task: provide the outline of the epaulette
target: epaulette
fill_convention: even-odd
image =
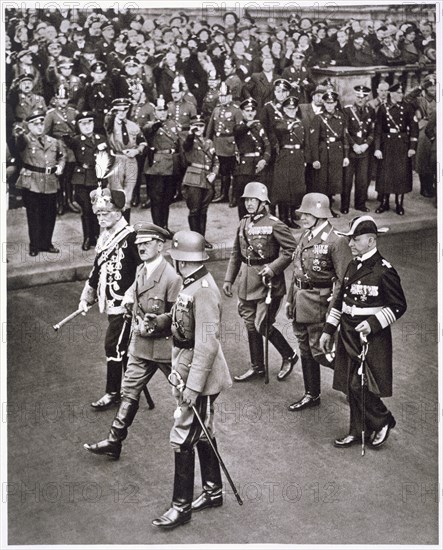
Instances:
[[[201,281],[201,286],[204,288],[208,288],[209,286],[209,284],[207,280],[203,278]]]
[[[249,76],[245,78],[244,82],[246,83],[250,81],[251,79],[251,77]]]
[[[55,111],[55,108],[51,108],[47,110],[47,114],[51,112]]]
[[[351,108],[352,106],[352,104],[348,104],[350,105],[345,105],[344,108]]]
[[[393,267],[392,266],[387,260],[383,259],[382,260],[382,265],[389,269]]]
[[[274,221],[280,221],[279,218],[278,218],[275,216],[271,214],[267,217],[270,217],[268,218]]]

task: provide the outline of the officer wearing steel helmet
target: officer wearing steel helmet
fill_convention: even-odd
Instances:
[[[251,182],[246,185],[243,196],[248,215],[242,218],[237,231],[222,290],[228,297],[232,297],[232,286],[238,276],[238,310],[246,325],[251,361],[251,366],[244,374],[234,377],[235,381],[241,382],[264,376],[264,353],[263,338],[268,324],[268,338],[282,356],[282,364],[277,377],[280,381],[285,379],[291,372],[299,357],[274,324],[281,301],[286,292],[284,271],[291,262],[296,243],[289,228],[275,216],[269,214],[267,206],[269,202],[267,187],[261,182]],[[272,286],[270,305],[265,304],[268,281]]]
[[[320,405],[320,365],[332,366],[331,359],[324,354],[320,347],[320,339],[323,327],[331,302],[336,296],[347,267],[351,259],[351,253],[346,239],[336,234],[328,220],[332,217],[327,196],[320,193],[308,193],[304,197],[298,212],[301,213],[301,223],[305,230],[300,237],[293,257],[294,271],[286,302],[286,315],[293,323],[293,330],[299,345],[305,390],[304,397],[289,406],[289,411],[298,411]]]
[[[220,392],[233,384],[220,342],[221,295],[213,278],[204,264],[208,257],[203,236],[195,231],[178,231],[174,236],[170,253],[177,271],[183,278],[183,285],[171,312],[152,319],[152,330],[160,330],[171,325],[173,340],[171,384],[175,380],[183,380],[185,387],[181,393],[174,387],[173,393],[177,400],[177,408],[174,414],[174,424],[170,433],[170,441],[175,457],[175,470],[173,494],[171,506],[163,515],[153,521],[153,525],[164,528],[172,528],[189,522],[193,511],[221,506],[223,502],[220,466],[216,456],[204,434],[192,407],[196,408],[214,442],[214,402]],[[199,455],[203,492],[193,502],[195,446]]]

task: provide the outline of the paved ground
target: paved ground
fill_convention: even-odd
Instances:
[[[28,252],[28,241],[26,216],[24,208],[7,211],[7,244],[2,249],[2,263],[8,260],[7,269],[8,290],[56,282],[81,280],[87,277],[94,257],[94,251],[83,252],[80,247],[82,240],[80,215],[70,213],[57,217],[53,241],[60,249],[61,253],[56,255],[41,253],[36,257],[29,257]],[[403,217],[397,215],[392,210],[381,215],[373,214],[381,225],[389,225],[392,233],[436,227],[437,212],[433,199],[423,198],[419,193],[418,177],[414,175],[414,191],[406,196],[404,205],[406,213]],[[209,209],[207,238],[216,246],[211,253],[212,258],[223,259],[228,255],[238,223],[237,209],[230,209],[227,204],[211,204]],[[170,228],[174,231],[188,228],[187,219],[188,212],[184,201],[172,204],[170,218]],[[334,226],[340,229],[347,228],[349,221],[361,213],[351,209],[350,213],[334,221]],[[132,209],[131,222],[143,221],[151,221],[150,210]],[[378,205],[373,183],[369,190],[369,206],[373,213]],[[334,208],[339,209],[339,204]]]
[[[360,448],[334,449],[331,440],[348,432],[348,407],[343,395],[331,390],[332,372],[326,369],[322,373],[322,407],[297,414],[287,412],[286,407],[302,394],[302,379],[299,364],[286,382],[276,382],[279,360],[271,349],[271,381],[266,388],[261,381],[235,385],[221,396],[217,404],[219,448],[245,503],[240,508],[227,485],[224,507],[195,514],[190,524],[168,533],[152,528],[150,521],[165,510],[171,499],[173,457],[167,441],[174,406],[168,386],[161,374],[157,374],[149,385],[157,407],[151,412],[143,402],[118,463],[88,454],[81,445],[105,437],[115,411],[94,414],[88,404],[103,392],[104,376],[103,332],[107,321],[94,310],[54,334],[52,325],[76,307],[82,282],[56,284],[10,291],[8,297],[8,418],[9,544],[30,544],[141,544],[145,545],[229,543],[335,544],[400,545],[438,545],[438,530],[437,258],[435,229],[384,235],[380,243],[381,251],[399,270],[408,300],[408,312],[394,327],[395,359],[394,396],[386,401],[397,419],[397,427],[384,447],[360,457]],[[224,299],[223,347],[233,376],[247,367],[247,346],[234,299]],[[209,237],[220,244],[218,225],[234,232],[234,216],[226,206],[212,206]],[[227,262],[215,261],[209,265],[220,284]],[[293,343],[290,326],[280,314],[280,327]],[[78,219],[65,217],[62,223],[77,227]],[[178,230],[177,219],[173,213],[171,227]],[[399,217],[391,213],[388,221],[399,222]],[[201,488],[197,466],[196,491]],[[10,262],[15,271],[20,268],[15,260]],[[422,208],[432,214],[428,202]]]

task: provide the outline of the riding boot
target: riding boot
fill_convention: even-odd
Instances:
[[[157,204],[151,204],[151,215],[153,223],[158,226],[163,227],[162,210],[162,206]]]
[[[213,203],[218,203],[227,202],[229,198],[229,190],[231,182],[231,177],[229,176],[221,176],[221,180],[220,195],[212,200]]]
[[[130,398],[123,397],[118,410],[115,416],[107,439],[101,441],[93,444],[84,444],[85,449],[95,454],[111,456],[110,457],[118,461],[121,452],[122,442],[127,438],[128,429],[132,424],[139,406],[139,402]]]
[[[389,201],[389,194],[383,194],[381,197],[381,202],[379,206],[375,211],[377,214],[385,212],[390,210]]]
[[[404,200],[404,194],[397,194],[395,195],[396,209],[396,213],[399,215],[403,216],[404,214],[403,202]]]
[[[83,235],[83,240],[82,247],[81,247],[83,251],[88,251],[91,247],[92,245],[90,241],[90,232],[89,221],[86,215],[82,214],[81,218]]]
[[[288,223],[287,225],[291,228],[295,229],[300,228],[300,227],[299,223],[298,225],[296,219],[295,208],[293,207],[289,207]]]
[[[153,525],[164,528],[173,528],[187,523],[191,520],[194,483],[194,474],[195,456],[193,448],[175,452],[175,469],[173,495],[171,506],[164,514],[152,522]]]
[[[57,192],[56,198],[57,210],[57,214],[59,215],[63,215],[65,211],[65,207],[64,202],[65,202],[63,190],[59,189]]]
[[[207,209],[205,209],[200,212],[200,219],[199,224],[200,222],[200,229],[199,231],[202,236],[205,237],[207,221]],[[213,249],[213,244],[209,242],[205,239],[205,248],[208,249]]]
[[[188,216],[188,221],[190,230],[193,231],[200,233],[200,214],[198,213],[196,214],[192,214]]]
[[[299,411],[307,408],[311,408],[320,405],[320,364],[311,357],[302,357],[301,359],[305,393],[302,399],[292,404],[288,407],[290,411]]]
[[[197,448],[200,464],[202,483],[202,492],[192,504],[192,511],[199,511],[208,508],[214,508],[223,505],[222,482],[219,462],[208,440],[202,438],[197,444]],[[212,438],[215,447],[217,448],[216,440]]]
[[[340,214],[339,214],[332,209],[333,197],[334,196],[329,196],[330,208],[331,213],[333,218],[339,218],[340,216]]]
[[[234,376],[234,381],[241,382],[265,376],[264,375],[264,353],[263,338],[261,334],[255,330],[247,330],[249,348],[250,352],[251,366],[243,375]]]
[[[288,212],[289,210],[287,206],[282,203],[279,203],[278,207],[279,219],[284,223],[287,225],[289,224]]]
[[[282,362],[279,373],[277,375],[277,379],[280,381],[284,380],[292,371],[294,366],[298,360],[298,355],[291,347],[279,330],[272,326],[270,328],[268,337],[270,341],[280,354],[282,357]]]
[[[237,205],[237,200],[234,189],[234,184],[230,185],[228,192],[229,202],[229,207],[231,208],[235,208]]]

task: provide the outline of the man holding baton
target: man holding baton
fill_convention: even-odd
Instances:
[[[104,410],[120,402],[121,377],[127,357],[127,349],[129,340],[130,324],[125,319],[126,309],[122,303],[125,293],[134,281],[137,267],[141,262],[135,243],[135,233],[133,227],[129,225],[122,215],[126,200],[125,191],[104,189],[100,188],[91,192],[91,199],[93,210],[97,217],[102,231],[96,247],[97,254],[91,272],[80,297],[79,308],[87,311],[89,305],[98,300],[100,312],[106,312],[108,316],[108,326],[105,338],[105,348],[107,363],[106,395],[90,405],[97,410]]]
[[[350,230],[342,235],[348,236],[353,260],[347,268],[340,291],[332,303],[320,341],[324,353],[328,353],[332,350],[333,335],[340,325],[337,343],[333,387],[347,394],[349,398],[350,412],[350,427],[349,434],[335,441],[334,446],[341,448],[348,447],[362,441],[362,433],[374,434],[370,440],[372,448],[379,448],[386,442],[390,431],[396,424],[394,417],[384,404],[380,398],[392,396],[392,339],[390,326],[405,313],[407,306],[399,275],[389,262],[385,260],[377,250],[377,236],[379,231],[372,217],[366,215],[352,220]],[[360,372],[362,352],[365,359],[364,369]],[[362,385],[360,376],[366,376],[367,385]]]
[[[279,330],[273,325],[283,297],[286,292],[284,270],[291,262],[296,243],[289,228],[275,216],[269,214],[267,207],[269,203],[267,188],[262,182],[251,182],[246,185],[242,197],[249,215],[245,216],[241,221],[236,235],[223,286],[225,296],[232,297],[232,285],[239,275],[238,299],[239,298],[238,310],[246,325],[251,361],[251,366],[244,374],[233,377],[235,381],[242,382],[265,376],[264,361],[263,336],[269,339],[282,357],[282,363],[277,378],[280,382],[289,375],[298,359],[298,355],[291,347]],[[266,303],[269,282],[272,286],[270,304]]]
[[[151,330],[162,331],[172,326],[173,342],[171,383],[174,387],[173,393],[177,399],[177,408],[174,414],[174,424],[170,433],[170,443],[174,450],[175,460],[174,486],[171,507],[161,516],[153,521],[153,525],[164,528],[172,528],[189,522],[193,511],[221,506],[223,501],[219,459],[213,449],[216,444],[214,436],[214,402],[221,391],[230,387],[232,382],[228,367],[220,343],[221,301],[220,293],[212,276],[203,263],[209,258],[205,250],[204,237],[195,231],[179,231],[174,236],[170,253],[177,271],[183,278],[183,285],[170,314],[151,316]],[[199,456],[203,491],[193,503],[195,446]],[[208,434],[204,432],[202,422]]]

